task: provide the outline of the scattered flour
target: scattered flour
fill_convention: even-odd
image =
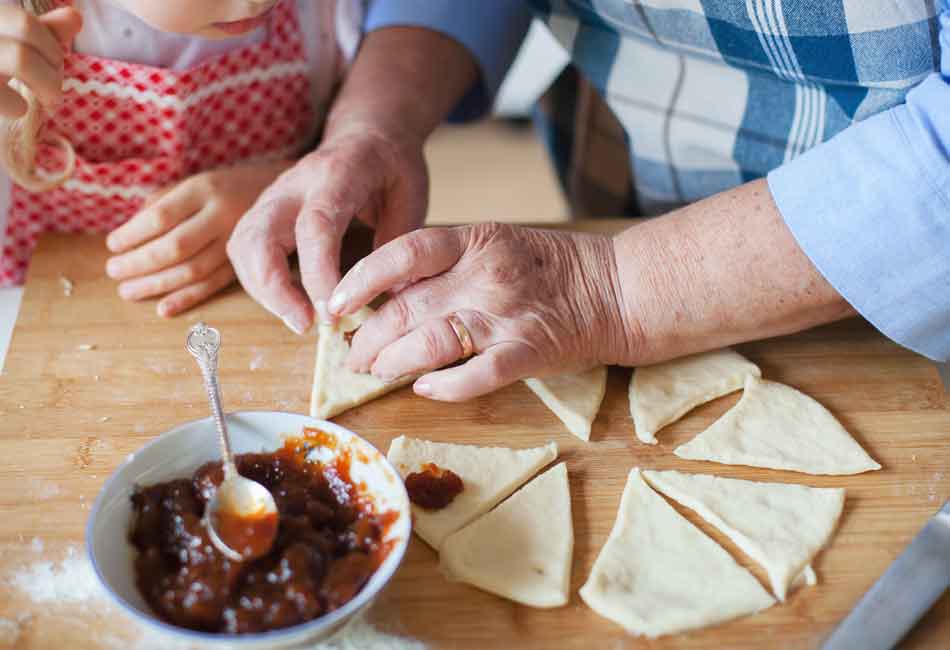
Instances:
[[[41,561],[30,564],[3,581],[27,595],[33,603],[45,605],[78,605],[84,617],[94,614],[112,619],[113,610],[85,555],[72,546],[67,549],[66,557],[59,562]],[[299,650],[426,650],[427,646],[423,642],[381,631],[366,621],[364,616],[358,616],[330,640],[303,646]],[[144,628],[134,624],[133,641],[103,630],[95,640],[102,650],[199,650],[193,643],[176,642],[171,638],[149,628]],[[25,613],[14,620],[0,618],[0,647],[12,646],[20,638],[24,624],[34,616]],[[31,545],[35,552],[42,552],[43,542],[38,538],[33,538]]]
[[[28,495],[34,499],[39,500],[47,500],[59,495],[62,492],[60,486],[56,483],[35,477],[30,477],[28,484]]]
[[[44,544],[43,540],[37,537],[34,537],[31,542],[31,549],[33,552],[38,554],[43,552],[44,548]]]
[[[133,425],[133,431],[134,433],[139,434],[145,433],[146,429],[146,427],[144,423],[137,423]]]
[[[36,562],[13,574],[8,580],[9,584],[26,594],[35,603],[47,604],[60,603],[82,603],[101,596],[102,592],[91,566],[84,554],[78,554],[75,547],[69,547],[66,558],[58,562],[46,561]]]
[[[4,647],[11,647],[19,640],[20,634],[20,626],[17,621],[8,619],[0,619],[0,644]]]
[[[252,354],[254,355],[249,363],[249,371],[254,371],[267,366],[264,352],[258,348],[252,348]]]

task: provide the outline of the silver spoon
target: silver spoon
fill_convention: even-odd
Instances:
[[[228,558],[235,561],[249,560],[267,554],[277,534],[278,512],[273,496],[265,486],[240,475],[235,464],[222,408],[217,373],[217,362],[220,345],[220,332],[199,322],[189,332],[185,346],[196,360],[202,373],[222,449],[224,479],[206,506],[203,522],[215,547]]]

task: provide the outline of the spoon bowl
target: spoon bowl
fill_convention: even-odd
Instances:
[[[278,524],[278,510],[272,494],[264,485],[236,474],[220,485],[207,505],[205,511],[204,522],[212,542],[225,556],[234,561],[242,561],[256,558],[266,554],[272,546],[277,534]]]

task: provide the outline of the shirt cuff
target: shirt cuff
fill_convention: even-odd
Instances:
[[[427,28],[454,39],[467,48],[477,61],[481,75],[480,81],[472,88],[453,113],[452,120],[473,119],[482,115],[490,109],[494,97],[509,67],[517,54],[530,23],[531,18],[523,0],[479,0],[475,2],[467,0],[374,0],[366,17],[365,32],[395,26],[411,26]]]
[[[779,210],[799,245],[824,277],[862,315],[889,338],[934,360],[950,361],[950,267],[950,176],[946,140],[950,140],[950,89],[936,73],[909,93],[906,103],[862,121],[768,174],[768,183]]]

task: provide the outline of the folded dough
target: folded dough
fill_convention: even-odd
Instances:
[[[711,625],[764,609],[774,604],[774,600],[750,573],[736,563],[726,551],[681,516],[661,497],[649,488],[636,468],[630,472],[621,501],[617,519],[608,539],[595,562],[590,576],[580,591],[581,598],[597,613],[621,625],[631,632],[652,638]]]
[[[318,329],[317,350],[310,410],[311,417],[325,419],[333,417],[353,407],[367,402],[394,390],[412,381],[411,377],[387,383],[370,374],[354,373],[346,367],[345,361],[350,349],[346,334],[354,331],[373,314],[372,309],[366,307],[353,314],[342,317],[335,326],[320,324]]]
[[[540,608],[558,607],[568,603],[573,545],[573,532],[568,474],[564,463],[560,463],[530,482],[494,509],[446,538],[440,550],[440,565],[447,576],[519,603]]]
[[[657,444],[655,433],[699,405],[742,388],[746,376],[761,377],[760,368],[729,348],[689,356],[662,363],[635,369],[629,388],[630,407],[637,437],[644,443]]]
[[[880,469],[880,465],[872,459],[828,411],[814,399],[788,386],[750,376],[746,380],[744,394],[737,404],[707,429],[688,442],[675,449],[674,453],[681,458],[795,471],[812,474],[845,475]]]
[[[464,488],[447,507],[439,510],[426,510],[413,504],[414,531],[433,548],[440,550],[445,538],[463,527],[499,503],[557,457],[557,446],[553,441],[540,448],[516,449],[432,442],[399,436],[392,441],[387,457],[403,478],[430,463],[452,471],[462,479]]]
[[[596,417],[606,391],[607,371],[606,366],[598,366],[586,372],[576,374],[566,374],[544,378],[528,378],[523,381],[565,425],[569,431],[582,440],[589,441],[592,424]]]
[[[758,482],[698,474],[686,474],[675,471],[644,471],[643,476],[653,488],[691,509],[726,535],[744,552],[767,571],[774,595],[783,602],[791,585],[806,569],[813,556],[828,542],[842,511],[846,491],[841,488],[815,488],[802,485]],[[810,572],[805,576],[806,584],[814,573]]]

